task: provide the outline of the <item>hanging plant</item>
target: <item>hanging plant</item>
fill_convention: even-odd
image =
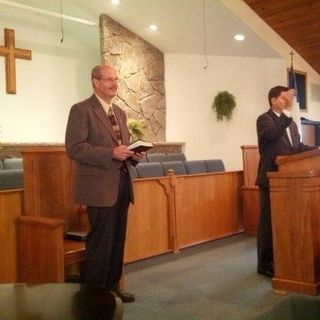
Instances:
[[[227,91],[222,91],[217,94],[214,99],[212,106],[213,109],[216,113],[216,117],[219,122],[225,118],[229,121],[232,117],[232,114],[235,107],[236,107],[236,103],[235,98],[232,94]]]

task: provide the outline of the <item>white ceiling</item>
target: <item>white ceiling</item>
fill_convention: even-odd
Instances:
[[[105,13],[161,50],[166,53],[204,54],[204,12],[205,10],[206,53],[211,55],[243,56],[272,58],[279,57],[278,53],[260,38],[218,0],[120,0],[120,6],[111,5],[110,0],[62,0],[63,8],[63,14],[91,21],[97,23],[101,13]],[[60,0],[0,0],[0,12],[2,7],[8,7],[3,3],[17,3],[50,11],[60,13]],[[238,33],[246,35],[246,40],[242,42],[234,41],[233,36]],[[153,23],[158,24],[158,31],[152,33],[147,26]],[[46,18],[57,26],[57,19],[53,17]],[[71,23],[65,22],[66,30]],[[30,13],[26,11],[26,20]],[[86,37],[85,32],[80,36]],[[87,28],[95,28],[88,25]]]

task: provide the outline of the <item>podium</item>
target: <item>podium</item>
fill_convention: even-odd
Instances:
[[[272,220],[275,273],[272,283],[274,289],[299,292],[311,295],[315,295],[319,293],[320,287],[320,149],[315,149],[310,151],[288,156],[278,157],[276,161],[278,166],[278,172],[269,172]]]

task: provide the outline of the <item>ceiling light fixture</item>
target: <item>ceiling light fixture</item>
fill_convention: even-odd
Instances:
[[[111,3],[115,5],[119,5],[120,4],[120,0],[111,0]]]
[[[149,26],[150,30],[155,31],[158,29],[157,25],[153,24],[152,24]]]
[[[245,38],[246,37],[242,34],[236,34],[234,37],[235,40],[239,41],[243,41]]]

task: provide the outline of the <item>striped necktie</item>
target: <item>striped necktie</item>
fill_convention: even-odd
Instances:
[[[112,107],[110,106],[109,110],[108,111],[108,116],[112,125],[114,131],[116,135],[118,142],[119,146],[120,145],[122,144],[122,140],[121,135],[120,128],[118,124],[117,120]]]

